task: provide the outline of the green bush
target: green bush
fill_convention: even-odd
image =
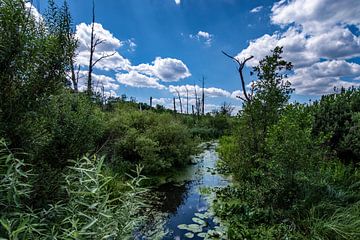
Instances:
[[[105,151],[109,152],[111,161],[115,167],[124,166],[123,162],[128,162],[132,164],[142,164],[144,167],[144,172],[151,175],[155,175],[161,173],[174,167],[181,167],[190,162],[190,156],[196,152],[197,142],[191,135],[190,130],[176,118],[172,115],[167,113],[160,114],[149,111],[139,111],[135,109],[128,111],[127,107],[119,106],[115,112],[110,114],[107,134],[111,139]]]

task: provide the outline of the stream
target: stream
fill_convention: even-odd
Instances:
[[[153,203],[152,210],[156,216],[162,216],[155,219],[158,219],[147,224],[160,225],[163,230],[163,235],[159,238],[164,240],[199,239],[226,239],[225,232],[225,228],[221,225],[219,220],[213,214],[210,205],[214,195],[210,189],[220,187],[224,187],[228,185],[228,181],[221,175],[215,171],[216,164],[218,160],[218,155],[216,151],[217,142],[206,143],[202,146],[205,150],[200,154],[193,158],[193,164],[178,172],[176,176],[172,176],[169,182],[150,191],[156,198]],[[137,239],[153,239],[153,237],[142,236]]]

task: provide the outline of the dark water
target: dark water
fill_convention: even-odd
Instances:
[[[215,150],[216,146],[216,143],[208,144],[207,149],[201,154],[195,157],[197,164],[189,166],[182,172],[175,176],[173,182],[164,184],[158,188],[153,190],[154,194],[159,198],[154,208],[158,212],[164,214],[165,218],[163,226],[167,233],[163,239],[166,240],[174,239],[178,240],[183,239],[189,239],[184,235],[192,231],[177,228],[181,224],[194,224],[193,218],[198,216],[194,214],[207,214],[208,217],[202,219],[206,222],[201,226],[201,232],[205,233],[219,225],[216,220],[214,223],[214,218],[209,211],[209,191],[200,190],[200,189],[226,186],[228,183],[223,177],[215,172],[215,168],[218,156]],[[204,237],[198,236],[199,232],[195,232],[193,237],[190,239],[204,239]],[[141,239],[152,239],[144,237]],[[208,192],[202,194],[201,192]]]

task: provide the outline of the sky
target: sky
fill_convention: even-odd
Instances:
[[[97,47],[96,58],[109,54],[113,55],[96,64],[93,77],[96,86],[103,85],[109,97],[125,95],[135,97],[137,101],[149,102],[149,98],[153,96],[153,102],[171,108],[173,97],[177,97],[177,91],[185,99],[187,88],[190,99],[190,104],[194,104],[194,90],[201,86],[201,78],[205,79],[205,107],[207,112],[217,108],[224,102],[230,103],[239,110],[242,103],[236,96],[241,95],[241,84],[235,63],[222,54],[222,50],[242,60],[251,55],[255,57],[247,63],[245,70],[246,83],[250,86],[251,81],[256,81],[256,76],[250,76],[248,71],[277,46],[283,46],[283,59],[293,62],[294,68],[288,79],[295,89],[290,101],[306,102],[317,99],[323,94],[334,93],[334,87],[360,87],[360,0],[283,0],[279,1],[261,0],[95,0],[96,21],[95,28],[96,37],[105,42]],[[68,0],[79,45],[77,51],[76,64],[81,66],[84,81],[88,63],[92,13],[92,0]],[[33,4],[42,15],[46,8],[46,0],[34,0]],[[55,0],[60,5],[63,0]]]

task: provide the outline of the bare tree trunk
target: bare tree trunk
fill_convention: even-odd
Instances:
[[[194,106],[193,104],[192,107],[192,115],[195,115]]]
[[[199,115],[199,109],[198,98],[197,93],[196,86],[194,83],[195,96],[195,100],[196,100],[195,104],[197,115]]]
[[[95,25],[95,1],[93,0],[92,17],[91,35],[90,44],[90,55],[89,64],[88,75],[87,88],[87,92],[89,96],[92,95],[92,74],[94,66],[99,62],[104,59],[113,56],[117,52],[114,52],[110,54],[103,54],[101,57],[94,61],[94,54],[96,50],[96,47],[104,42],[105,42],[105,40],[101,40],[95,37],[94,29]]]
[[[95,15],[95,4],[94,0],[93,0],[92,15],[92,24],[91,31],[90,50],[90,54],[89,65],[88,74],[87,89],[87,93],[89,96],[92,95],[92,81],[93,63],[93,55],[95,51],[95,47],[94,40],[95,36],[94,35]]]
[[[189,114],[189,102],[188,89],[189,88],[185,87],[186,89],[186,93],[187,105],[187,109],[186,113]]]
[[[73,84],[74,92],[77,93],[78,91],[78,76],[76,76],[75,71],[74,61],[72,57],[71,60],[70,65],[71,71],[71,80]]]
[[[152,103],[153,99],[154,98],[150,97],[150,108],[152,108]]]
[[[173,107],[174,115],[176,112],[176,104],[175,97],[173,97]]]
[[[180,94],[178,90],[176,88],[176,92],[177,92],[180,105],[180,109],[181,113],[183,113],[182,102]]]
[[[202,102],[201,100],[202,108],[202,115],[204,115],[205,111],[205,107],[204,109],[205,103],[205,99],[204,86],[205,78],[203,75],[202,82]]]
[[[240,96],[236,96],[246,102],[248,102],[250,103],[252,99],[251,100],[252,96],[247,94],[244,77],[243,76],[243,72],[242,72],[244,67],[245,67],[246,62],[252,59],[254,57],[252,56],[251,56],[247,58],[242,61],[238,60],[237,58],[230,55],[223,51],[222,52],[223,54],[230,58],[238,64],[238,71],[239,73],[242,86],[242,90],[243,92],[244,98]]]

